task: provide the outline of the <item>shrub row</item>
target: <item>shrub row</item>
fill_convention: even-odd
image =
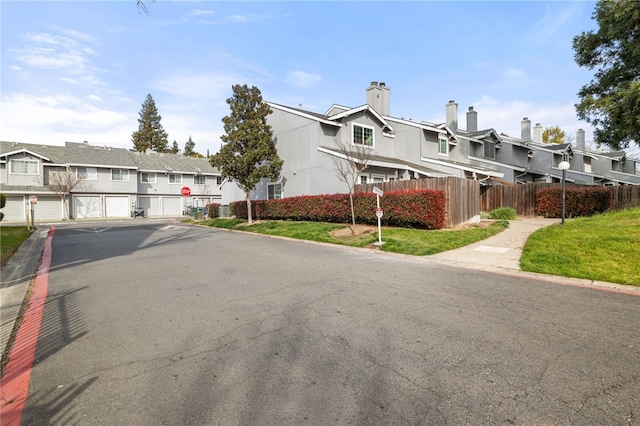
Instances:
[[[609,188],[599,187],[590,187],[586,188],[566,188],[565,211],[565,217],[580,217],[589,216],[604,212],[609,208],[610,192]],[[536,192],[536,208],[539,215],[550,218],[562,217],[562,188],[554,188],[541,189]]]
[[[218,203],[210,203],[205,206],[207,214],[207,217],[211,219],[214,218],[218,218],[219,216],[219,210],[220,204]]]
[[[292,197],[281,199],[252,201],[252,217],[257,220],[261,219],[329,222],[336,223],[349,223],[351,219],[351,212],[349,194],[332,194],[328,195]],[[404,191],[386,192],[380,201],[383,212],[382,224],[389,226],[429,229],[442,229],[446,223],[446,199],[443,191],[425,190]],[[376,207],[376,195],[372,193],[359,193],[354,195],[354,207],[357,224],[377,224]],[[246,200],[230,203],[230,210],[231,214],[244,219],[248,218]]]

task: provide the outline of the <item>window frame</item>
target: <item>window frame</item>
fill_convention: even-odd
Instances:
[[[223,181],[223,180],[222,176],[216,176],[216,185],[221,185]]]
[[[483,158],[495,160],[496,156],[496,142],[494,141],[490,141],[487,140],[483,141]],[[487,155],[488,150],[490,150],[491,155]]]
[[[438,155],[443,156],[448,156],[449,154],[449,143],[448,139],[444,136],[440,135],[438,137]]]
[[[268,199],[282,199],[283,197],[283,187],[282,182],[269,182],[267,185],[267,195]],[[279,191],[275,189],[279,187]]]
[[[10,159],[9,169],[9,173],[15,175],[25,175],[36,176],[40,175],[40,163],[38,160],[26,159]],[[20,172],[14,170],[14,164],[19,164],[17,163],[25,164],[25,172]],[[35,168],[35,172],[29,172],[29,164],[34,164]]]
[[[121,169],[113,168],[115,169],[111,169],[111,181],[122,182],[129,182],[130,180],[130,171],[127,169]],[[120,173],[122,178],[118,179],[114,178],[114,172],[118,172]]]
[[[140,183],[153,184],[157,183],[157,174],[154,172],[140,172]],[[143,180],[145,176],[147,176],[147,180]]]
[[[183,181],[183,175],[181,174],[170,173],[168,176],[168,183],[171,184],[175,184],[182,185]],[[179,181],[175,179],[179,177]],[[173,177],[173,182],[172,180]]]
[[[75,168],[76,177],[78,180],[87,181],[96,181],[98,180],[98,176],[97,167],[92,167],[80,166]],[[85,172],[81,173],[81,171],[82,170]],[[90,173],[91,170],[94,173]],[[85,177],[82,176],[84,175]]]
[[[206,185],[207,180],[205,175],[194,175],[193,184],[196,185]],[[204,182],[199,182],[201,180]]]
[[[365,125],[358,123],[352,123],[351,140],[351,144],[355,146],[360,146],[368,148],[375,149],[375,128],[372,126]],[[356,142],[356,131],[357,127],[362,129],[362,143]],[[366,138],[365,134],[365,130],[371,131],[371,145],[365,143]]]

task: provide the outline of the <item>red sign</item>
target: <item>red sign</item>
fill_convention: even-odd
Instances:
[[[190,188],[185,186],[186,187],[181,188],[181,195],[186,197],[190,196],[191,192]]]
[[[37,196],[33,195],[31,195],[30,198],[30,204],[37,204],[38,201]]]
[[[381,208],[376,208],[376,215],[378,218],[382,218],[383,216],[383,212]]]

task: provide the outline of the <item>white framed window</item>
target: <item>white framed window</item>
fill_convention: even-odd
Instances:
[[[39,175],[39,161],[33,160],[25,160],[12,159],[10,162],[10,173],[13,174],[35,175]]]
[[[361,175],[360,178],[360,184],[367,184],[368,180],[368,177],[364,175]]]
[[[386,177],[378,175],[374,175],[373,178],[373,182],[375,183],[384,182]]]
[[[182,175],[174,174],[170,174],[169,177],[169,183],[172,184],[182,184]]]
[[[78,180],[97,180],[97,168],[93,167],[77,167],[76,170],[76,175]]]
[[[449,151],[449,147],[447,138],[444,136],[439,136],[438,141],[438,154],[441,155],[448,155]]]
[[[282,197],[282,183],[269,183],[268,186],[268,199],[281,199]]]
[[[140,182],[143,183],[156,183],[156,173],[146,172],[141,172],[140,175]]]
[[[222,184],[222,180],[223,180],[222,176],[216,176],[216,185],[220,185]]]
[[[111,180],[114,181],[129,181],[129,170],[127,169],[112,169],[111,172]]]
[[[194,184],[197,185],[202,185],[206,184],[206,176],[204,175],[194,175]]]
[[[591,164],[591,157],[586,157],[585,155],[584,160],[584,172],[589,173],[591,173],[592,169]]]
[[[357,145],[362,145],[373,148],[375,146],[374,141],[374,137],[375,133],[373,127],[352,123],[352,144]]]

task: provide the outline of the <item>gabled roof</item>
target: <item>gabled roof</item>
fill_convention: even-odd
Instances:
[[[66,151],[65,147],[59,146],[44,145],[15,142],[8,142],[2,141],[0,144],[0,157],[6,157],[20,153],[24,153],[41,158],[43,161],[55,164],[66,164]]]
[[[91,145],[87,143],[82,143],[66,142],[65,145],[67,152],[67,163],[71,166],[94,166],[111,167],[135,169],[137,167],[131,158],[130,151],[123,148],[116,148],[105,146],[101,146]]]
[[[179,154],[159,153],[150,153],[130,152],[131,158],[141,171],[166,173],[205,174],[219,174],[218,170],[212,166],[206,158],[188,157]]]
[[[333,121],[339,120],[346,117],[366,111],[372,115],[383,125],[383,129],[387,129],[389,132],[393,132],[393,128],[384,117],[377,112],[370,106],[370,105],[366,104],[361,106],[344,111],[333,115],[327,118]]]
[[[627,159],[626,158],[626,152],[624,151],[617,151],[613,152],[599,152],[594,154],[607,157],[617,160]]]

